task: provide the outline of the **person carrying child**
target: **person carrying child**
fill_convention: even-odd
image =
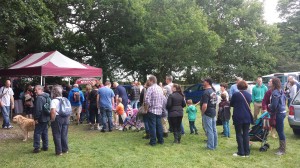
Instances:
[[[227,101],[227,95],[223,93],[221,95],[221,99],[222,99],[220,103],[219,104],[219,115],[220,115],[223,127],[223,133],[224,137],[228,137],[229,139],[230,135],[230,130],[229,121],[231,116],[230,107],[230,103],[231,102]]]
[[[123,130],[123,125],[127,116],[126,115],[125,111],[124,110],[124,105],[122,103],[122,99],[120,96],[117,100],[116,112],[119,116],[119,124],[123,124],[122,125],[119,129],[119,130]]]
[[[197,136],[198,135],[198,131],[196,127],[195,126],[195,122],[197,114],[197,110],[195,106],[195,104],[194,106],[191,99],[190,99],[186,101],[188,102],[187,103],[188,107],[186,111],[188,113],[188,117],[190,129],[190,134],[194,134],[194,132]]]

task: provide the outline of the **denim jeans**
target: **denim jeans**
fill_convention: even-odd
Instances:
[[[55,146],[55,150],[56,154],[59,154],[63,152],[67,152],[69,150],[68,145],[68,133],[69,119],[68,117],[64,117],[56,116],[55,121],[51,122],[52,133]]]
[[[137,109],[138,107],[138,101],[140,100],[131,100],[130,105],[131,103],[131,107],[134,109]]]
[[[147,113],[146,115],[143,115],[143,120],[145,128],[145,132],[148,133],[149,133],[149,121]]]
[[[238,152],[237,154],[242,156],[251,154],[250,153],[249,142],[249,130],[250,124],[237,124],[239,125],[234,125],[235,127],[236,134],[236,138],[238,146]]]
[[[1,106],[3,118],[3,123],[2,127],[9,126],[10,126],[10,117],[9,119],[10,115],[10,106],[3,106],[2,108]]]
[[[181,130],[181,134],[185,134],[184,127],[183,128],[183,124],[182,122],[180,126]]]
[[[195,126],[195,121],[189,121],[190,132],[192,133],[197,132],[197,128]]]
[[[42,147],[44,148],[48,148],[48,122],[37,122],[39,123],[35,125],[34,136],[34,142],[33,146],[35,149],[39,149],[40,147],[40,138],[42,138],[42,144],[43,142]]]
[[[223,128],[223,133],[225,137],[230,137],[230,131],[229,120],[224,121],[222,122]]]
[[[100,107],[100,111],[102,118],[103,128],[101,129],[105,130],[107,129],[106,126],[107,126],[106,124],[108,120],[108,129],[111,130],[113,129],[112,116],[112,109],[108,108]]]
[[[204,126],[205,128],[208,140],[207,141],[207,148],[213,150],[217,148],[218,139],[216,127],[216,120],[214,116],[214,118],[204,115],[203,116]]]
[[[161,115],[156,115],[150,112],[147,113],[148,117],[149,125],[150,141],[149,145],[155,145],[156,143],[156,138],[160,144],[164,143],[163,134],[163,132],[161,120]]]
[[[284,128],[284,120],[286,116],[286,113],[276,113],[276,130],[278,134],[280,140],[285,140],[286,138],[285,139]]]

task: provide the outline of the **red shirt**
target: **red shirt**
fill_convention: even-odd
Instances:
[[[268,110],[266,111],[271,112],[271,109],[267,106],[271,103],[271,99],[272,91],[273,90],[269,89],[264,96],[263,100],[262,101],[262,110],[264,111]]]

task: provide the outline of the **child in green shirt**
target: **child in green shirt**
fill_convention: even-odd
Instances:
[[[189,123],[190,129],[190,134],[194,134],[194,131],[196,135],[198,135],[198,131],[196,127],[195,128],[195,123],[197,110],[195,106],[195,104],[194,106],[191,99],[190,99],[186,101],[188,102],[187,103],[188,107],[186,111],[188,114]]]

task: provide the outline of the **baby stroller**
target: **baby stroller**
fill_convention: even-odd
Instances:
[[[138,110],[137,109],[133,109],[129,106],[128,105],[128,110],[126,111],[128,118],[127,116],[124,122],[123,129],[123,131],[127,131],[127,127],[129,127],[129,131],[130,129],[131,131],[132,127],[135,127],[138,132],[141,128],[141,121],[137,119],[138,114]]]
[[[256,121],[254,126],[253,126],[249,132],[249,135],[250,141],[257,142],[262,142],[261,146],[259,150],[259,151],[263,152],[267,151],[270,147],[270,146],[267,142],[267,138],[269,133],[270,127],[269,121],[270,119],[270,115],[268,112],[264,112]]]

